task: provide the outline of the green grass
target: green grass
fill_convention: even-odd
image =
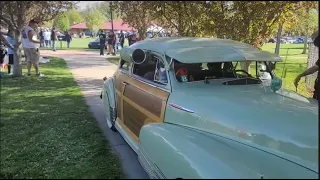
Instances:
[[[65,61],[54,57],[51,62],[47,64],[41,64],[41,71],[47,76],[39,78],[34,76],[30,77],[15,78],[7,77],[1,80],[1,94],[0,147],[1,161],[0,178],[106,178],[125,177],[123,176],[119,160],[103,136],[94,117],[89,111],[86,102],[72,76],[72,73],[68,71]]]
[[[293,83],[296,76],[306,70],[307,66],[307,62],[308,54],[302,54],[304,44],[281,44],[280,49],[280,53],[278,54],[282,57],[283,61],[284,62],[278,63],[277,63],[276,67],[275,72],[278,77],[282,77],[282,73],[286,68],[286,76],[282,78],[283,82],[283,87],[286,89],[290,90],[295,91],[296,89]],[[298,93],[308,97],[312,97],[312,93],[309,91],[305,82],[305,78],[301,78],[297,91]],[[262,50],[268,51],[272,53],[274,53],[276,44],[274,43],[266,43],[262,48]],[[313,85],[310,87],[313,88]]]

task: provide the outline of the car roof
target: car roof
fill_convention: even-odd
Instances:
[[[216,62],[244,61],[283,61],[280,57],[274,54],[265,51],[261,51],[248,44],[226,39],[208,38],[179,37],[164,37],[160,38],[153,38],[137,42],[129,47],[136,49],[137,48],[159,52],[164,54],[181,62],[186,63],[193,63]]]

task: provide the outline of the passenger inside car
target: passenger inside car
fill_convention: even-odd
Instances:
[[[232,63],[233,62],[223,62],[201,63],[182,63],[176,60],[174,60],[174,67],[176,74],[176,79],[180,82],[201,81],[207,79],[212,79],[231,78],[235,78],[236,76]]]

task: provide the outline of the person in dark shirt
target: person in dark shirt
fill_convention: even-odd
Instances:
[[[114,37],[113,42],[113,55],[116,55],[117,47],[117,37],[115,34],[114,36],[113,39]]]
[[[302,73],[298,75],[294,81],[295,88],[296,87],[297,87],[299,82],[302,77],[312,74],[318,71],[317,77],[314,84],[314,91],[313,98],[317,100],[319,100],[318,83],[319,71],[319,59],[318,59],[315,65],[309,68]],[[318,32],[315,32],[317,33],[313,36],[317,36],[314,39],[314,45],[319,48],[319,39]]]
[[[129,46],[130,45],[131,45],[135,43],[136,41],[137,43],[137,39],[136,34],[132,34],[130,40],[131,38]]]
[[[56,27],[53,27],[51,32],[51,36],[52,48],[53,51],[56,51],[56,41],[58,40],[57,35],[55,28]]]
[[[104,55],[104,52],[106,40],[106,36],[101,29],[99,36],[100,42],[100,55]]]
[[[42,27],[39,33],[40,41],[40,47],[44,47],[44,35]]]
[[[72,41],[72,37],[68,32],[65,34],[65,38],[67,43],[67,48],[70,48],[70,42]]]
[[[123,48],[124,42],[124,35],[122,29],[120,32],[119,40],[121,48]]]
[[[111,30],[108,35],[108,51],[107,55],[111,54],[115,55],[113,49],[113,43],[114,45],[116,38],[115,40],[115,36],[113,32]]]

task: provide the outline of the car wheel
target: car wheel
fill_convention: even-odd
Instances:
[[[105,118],[108,126],[112,131],[117,132],[115,125],[115,118],[112,117],[116,117],[115,112],[116,114],[116,110],[111,108],[110,105],[109,99],[108,96],[106,99],[106,95],[107,96],[109,95],[107,94],[106,93],[103,99],[105,106]]]

